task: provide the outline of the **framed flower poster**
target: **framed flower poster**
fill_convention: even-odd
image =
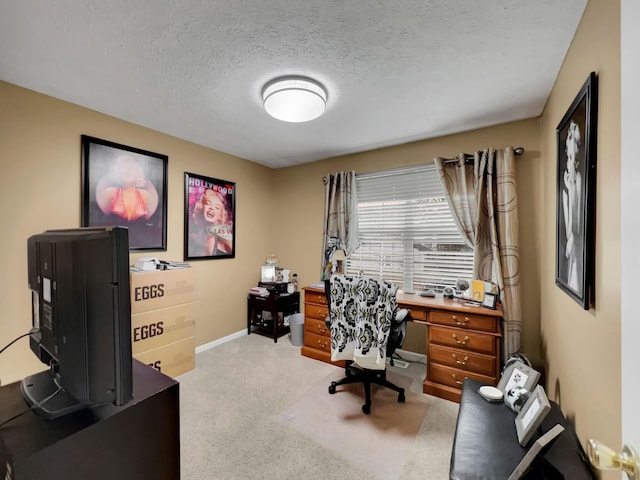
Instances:
[[[167,156],[93,137],[81,135],[82,174],[81,226],[126,226],[129,231],[129,250],[159,250],[166,251],[167,199]]]

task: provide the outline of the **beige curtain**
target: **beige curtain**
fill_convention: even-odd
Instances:
[[[462,153],[453,162],[442,158],[434,159],[454,217],[468,244],[474,248],[474,278],[492,282],[499,285],[505,325],[505,355],[510,355],[520,351],[521,323],[521,311],[517,198],[515,163],[513,147],[502,150],[489,149],[475,152],[473,164],[466,164]]]
[[[321,267],[323,273],[335,250],[344,250],[347,256],[354,252],[360,245],[358,226],[357,207],[356,176],[355,171],[349,172],[339,172],[325,177],[325,200],[324,215],[323,248]]]

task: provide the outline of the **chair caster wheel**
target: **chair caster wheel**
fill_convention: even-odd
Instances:
[[[333,381],[332,383],[328,388],[329,395],[330,394],[335,394],[336,390],[336,386]]]
[[[404,392],[400,392],[398,396],[398,402],[400,403],[404,403],[406,399],[405,398]]]
[[[366,404],[362,406],[362,409],[363,413],[368,415],[370,413],[370,409],[371,409],[369,404]]]

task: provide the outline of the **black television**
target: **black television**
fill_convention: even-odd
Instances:
[[[32,329],[30,333],[30,348],[49,369],[24,378],[21,382],[21,392],[27,403],[40,417],[49,420],[98,404],[125,405],[132,397],[132,364],[128,229],[124,227],[84,227],[59,230],[48,230],[28,238],[28,285],[32,292]]]

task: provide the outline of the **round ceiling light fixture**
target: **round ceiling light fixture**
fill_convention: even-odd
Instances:
[[[306,122],[317,118],[325,112],[327,97],[327,91],[318,81],[305,77],[281,77],[268,82],[263,89],[262,94],[264,108],[268,114],[277,119],[288,122]]]

